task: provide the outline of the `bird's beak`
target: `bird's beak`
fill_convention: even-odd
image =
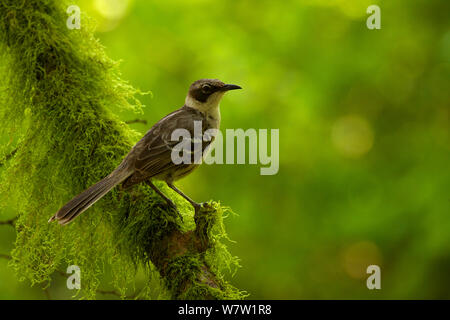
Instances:
[[[221,89],[221,91],[227,91],[231,90],[242,89],[240,86],[232,84],[228,84],[224,85]]]

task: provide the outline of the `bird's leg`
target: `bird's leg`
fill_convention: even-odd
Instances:
[[[174,209],[177,213],[183,223],[183,218],[175,204],[174,204],[172,200],[171,200],[158,189],[150,180],[146,180],[145,183],[148,185],[158,194],[166,201],[168,205]]]
[[[194,208],[196,212],[202,207],[202,204],[198,203],[194,201],[171,183],[167,183],[169,187],[179,194],[189,202]]]

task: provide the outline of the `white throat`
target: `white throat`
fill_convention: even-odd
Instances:
[[[206,102],[200,102],[193,98],[189,95],[186,97],[185,104],[189,107],[196,109],[203,113],[207,117],[208,121],[216,122],[214,127],[219,128],[220,122],[220,102],[225,92],[217,92],[209,96]]]

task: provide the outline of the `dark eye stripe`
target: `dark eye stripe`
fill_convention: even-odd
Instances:
[[[222,88],[224,84],[221,82],[214,82],[214,80],[209,81],[205,81],[208,79],[203,79],[195,82],[191,85],[190,89],[188,94],[193,98],[198,101],[203,103],[207,101],[208,97]]]
[[[198,101],[202,102],[206,102],[207,99],[212,92],[205,93],[200,87],[199,89],[193,90],[191,94],[192,94],[193,98],[197,100]]]

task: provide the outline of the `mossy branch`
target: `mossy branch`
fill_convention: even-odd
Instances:
[[[130,124],[141,123],[147,125],[147,120],[143,119],[135,119],[133,120],[125,121],[125,123]]]
[[[17,219],[17,217],[15,217],[10,219],[9,219],[1,221],[0,220],[0,225],[8,225],[13,227],[15,226],[15,222]]]
[[[0,192],[4,203],[17,210],[19,216],[15,222],[17,237],[10,264],[22,280],[29,279],[32,284],[49,282],[59,266],[75,264],[81,268],[83,293],[85,298],[95,298],[103,273],[110,270],[115,290],[123,299],[134,284],[137,270],[141,267],[147,276],[146,289],[139,298],[149,298],[154,285],[155,268],[164,285],[161,297],[195,299],[241,299],[246,295],[223,279],[223,270],[239,266],[237,259],[231,256],[221,241],[226,237],[222,222],[224,209],[215,201],[194,216],[190,206],[178,197],[175,201],[189,223],[180,225],[174,212],[147,186],[140,185],[127,192],[116,189],[67,227],[47,223],[48,218],[71,197],[111,172],[140,136],[110,111],[111,106],[140,111],[141,105],[135,97],[139,92],[121,80],[116,63],[107,58],[89,26],[88,18],[83,16],[81,30],[69,30],[66,26],[68,2],[57,0],[1,0],[0,5],[0,46],[1,51],[0,104],[1,135],[11,137],[9,145],[0,148],[0,158],[9,160],[3,163]],[[15,148],[14,154],[7,156],[12,144]],[[163,190],[168,194],[169,189],[162,185]]]
[[[113,295],[119,297],[121,297],[121,294],[115,290],[109,290],[97,289],[96,292],[103,295]],[[12,260],[11,259],[13,258],[10,256],[5,254],[1,254],[0,252],[0,259]],[[68,276],[67,275],[67,274],[60,270],[56,270],[55,272],[64,277]],[[50,300],[51,300],[49,296],[48,288],[46,287],[43,288],[43,289],[49,301]],[[134,296],[130,296],[126,298],[129,298],[131,299],[135,297]]]

